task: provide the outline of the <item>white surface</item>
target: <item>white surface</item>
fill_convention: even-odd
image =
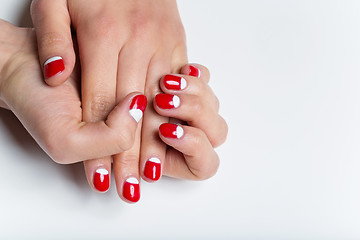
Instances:
[[[208,181],[192,182],[163,179],[157,184],[142,184],[142,199],[137,205],[129,205],[120,201],[113,186],[106,195],[95,194],[88,186],[81,165],[61,166],[54,163],[40,150],[10,112],[0,110],[0,156],[1,160],[0,239],[156,239],[360,239],[360,112],[360,1],[273,0],[223,1],[179,1],[180,10],[187,31],[190,60],[208,66],[212,73],[211,83],[222,104],[221,112],[228,121],[230,129],[227,143],[218,149],[222,162],[217,175]],[[20,19],[29,19],[18,15],[25,12],[18,7],[29,1],[11,1],[1,0],[0,17],[16,23],[24,23]]]

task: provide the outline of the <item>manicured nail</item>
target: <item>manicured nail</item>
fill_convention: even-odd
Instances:
[[[107,191],[109,188],[109,173],[106,169],[102,168],[96,170],[93,178],[93,182],[94,186],[98,191],[103,192]]]
[[[146,108],[147,103],[147,99],[145,95],[138,95],[134,97],[131,103],[129,112],[131,116],[135,119],[136,122],[139,122],[142,117],[144,112]]]
[[[178,96],[169,94],[157,94],[155,97],[155,101],[158,107],[165,109],[169,109],[178,108],[180,104],[180,99]]]
[[[63,59],[59,56],[55,56],[48,59],[44,64],[44,72],[45,78],[49,78],[59,74],[65,70],[65,67]]]
[[[129,177],[125,182],[123,188],[123,196],[128,200],[132,202],[136,202],[139,201],[140,197],[140,194],[139,183],[138,179],[134,177]]]
[[[189,74],[190,76],[199,77],[201,76],[201,73],[199,69],[191,65],[189,65]]]
[[[159,180],[161,176],[161,164],[159,159],[155,157],[151,157],[153,158],[148,159],[145,165],[144,174],[147,178],[152,180],[155,181]]]
[[[166,123],[162,123],[164,124],[160,125],[159,130],[162,136],[169,138],[180,138],[184,135],[184,131],[182,127],[178,125],[174,124]]]
[[[182,77],[174,75],[165,75],[163,79],[164,79],[164,84],[167,89],[172,90],[182,90],[186,88],[187,84],[186,80]]]

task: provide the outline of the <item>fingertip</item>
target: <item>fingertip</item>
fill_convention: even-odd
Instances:
[[[203,79],[208,82],[210,78],[210,73],[208,68],[202,65],[194,63],[184,65],[181,69],[181,74],[182,74],[199,78]]]

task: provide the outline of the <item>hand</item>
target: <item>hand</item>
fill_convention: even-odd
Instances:
[[[107,119],[96,123],[82,123],[82,112],[79,91],[79,79],[76,70],[66,83],[56,88],[51,88],[44,84],[37,56],[35,35],[33,29],[23,29],[15,27],[4,21],[0,20],[0,53],[0,98],[3,107],[10,108],[37,142],[52,159],[58,163],[67,164],[110,155],[124,151],[130,148],[133,144],[137,123],[129,113],[131,102],[139,94],[133,93],[124,98],[122,102],[112,109]]]
[[[160,82],[161,88],[164,93],[159,94],[155,97],[154,108],[160,115],[173,118],[172,123],[165,123],[160,126],[159,133],[161,140],[168,145],[165,161],[163,164],[163,171],[165,175],[178,178],[182,178],[194,180],[201,180],[206,179],[214,175],[218,169],[219,161],[218,157],[213,148],[223,143],[226,139],[228,128],[226,123],[222,117],[218,114],[219,106],[218,100],[212,91],[208,84],[210,77],[208,69],[198,64],[185,65],[181,70],[182,75],[167,75],[162,78]],[[142,162],[143,171],[148,178],[159,173],[159,165],[155,161]],[[179,120],[184,121],[182,126]],[[151,142],[142,142],[145,145]]]
[[[167,73],[179,71],[180,67],[187,63],[185,36],[184,30],[179,16],[175,0],[157,0],[155,5],[152,1],[107,0],[99,1],[65,0],[32,0],[32,16],[37,35],[40,61],[44,68],[44,73],[47,83],[52,86],[56,86],[64,82],[71,73],[75,60],[75,56],[71,36],[71,23],[76,32],[81,63],[83,120],[87,122],[95,122],[104,119],[116,103],[120,101],[130,92],[136,91],[143,92],[152,100],[153,96],[160,91],[158,82],[161,76]],[[135,184],[139,182],[139,158],[142,162],[156,155],[161,161],[165,158],[166,146],[158,137],[157,130],[160,124],[168,121],[168,118],[158,116],[152,108],[144,114],[144,129],[141,140],[153,143],[142,145],[140,154],[140,140],[141,128],[138,129],[133,147],[128,151],[113,156],[113,168],[118,192],[120,197],[127,202],[136,202],[141,194],[129,198],[128,189],[129,181]],[[108,185],[97,188],[94,184],[94,173],[98,169],[110,172],[111,160],[110,156],[99,159],[84,162],[88,181],[95,190],[106,191]]]

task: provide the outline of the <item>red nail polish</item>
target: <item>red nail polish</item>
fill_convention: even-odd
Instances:
[[[166,123],[162,123],[164,124],[160,125],[159,130],[162,136],[169,138],[180,138],[184,135],[184,131],[182,127],[178,125],[174,124]]]
[[[44,64],[44,72],[45,78],[49,78],[61,73],[62,72],[66,69],[65,68],[64,62],[62,58],[58,56],[54,56],[56,57],[49,58]]]
[[[170,90],[184,90],[187,85],[187,83],[185,79],[179,76],[173,75],[165,75],[164,78],[163,77],[165,87]]]
[[[134,177],[129,177],[125,182],[123,186],[123,197],[132,202],[136,202],[139,201],[140,197],[140,192],[139,183],[138,179]]]
[[[180,103],[180,99],[178,96],[169,94],[157,94],[155,97],[155,102],[158,107],[165,109],[170,109],[179,107]]]
[[[189,74],[190,76],[199,77],[201,76],[201,73],[199,69],[191,65],[189,65]]]
[[[136,122],[139,122],[142,117],[147,105],[147,99],[145,95],[138,95],[134,97],[130,105],[130,109],[129,111],[130,115],[134,118]]]
[[[93,178],[93,182],[94,186],[98,191],[103,192],[107,191],[109,188],[109,173],[106,169],[102,168],[96,170]]]
[[[144,174],[147,178],[152,180],[155,181],[159,180],[161,176],[161,164],[159,159],[155,157],[151,157],[153,158],[148,159],[145,165]]]

